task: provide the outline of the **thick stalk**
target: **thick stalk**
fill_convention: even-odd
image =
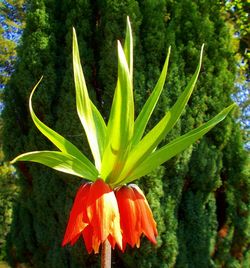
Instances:
[[[101,268],[111,268],[111,246],[108,240],[107,240],[102,244],[101,261]]]

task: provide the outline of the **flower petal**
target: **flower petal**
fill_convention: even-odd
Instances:
[[[87,184],[82,185],[78,191],[76,195],[70,215],[67,227],[64,238],[62,244],[63,246],[70,242],[71,242],[71,246],[72,245],[76,242],[79,237],[81,233],[89,223],[88,218],[86,212],[86,200],[87,200],[90,187],[90,183],[85,183]]]
[[[141,214],[141,229],[142,233],[144,233],[151,242],[155,244],[157,243],[155,238],[158,234],[156,227],[156,223],[153,217],[153,215],[145,196],[144,195],[140,188],[136,185],[134,184],[129,185],[133,188],[135,196],[136,196],[135,202],[137,203],[140,208]]]
[[[93,228],[89,225],[83,230],[82,235],[82,236],[84,240],[86,248],[89,254],[91,253],[93,249],[92,244]]]
[[[98,239],[102,243],[111,235],[115,240],[118,245],[122,248],[122,238],[120,226],[120,219],[118,207],[116,199],[114,193],[110,187],[102,180],[98,179],[95,183],[92,184],[90,189],[89,196],[87,203],[87,213],[90,224],[93,228],[93,232],[94,240]],[[94,244],[96,245],[96,241]]]
[[[120,219],[121,227],[123,234],[123,251],[125,248],[127,243],[132,247],[133,247],[137,244],[141,234],[140,227],[141,223],[137,220],[141,218],[140,213],[140,209],[135,201],[136,197],[132,188],[125,186],[124,186],[115,191],[120,214]]]

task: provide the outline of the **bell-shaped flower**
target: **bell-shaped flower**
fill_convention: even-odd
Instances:
[[[120,226],[120,218],[117,201],[114,193],[110,187],[102,179],[98,179],[93,183],[87,183],[80,187],[76,195],[69,219],[68,224],[62,245],[69,243],[73,245],[82,234],[88,253],[94,252],[98,254],[100,244],[108,239],[113,248],[117,245],[122,249],[122,234]]]
[[[128,186],[123,186],[114,191],[115,193],[118,204],[120,216],[121,229],[123,234],[123,251],[125,248],[127,243],[132,247],[136,246],[139,247],[140,245],[140,238],[143,233],[152,243],[156,244],[156,238],[157,234],[156,223],[153,217],[153,215],[145,196],[139,187],[134,184],[132,184]]]
[[[140,238],[143,233],[152,243],[156,244],[156,238],[157,234],[156,225],[152,213],[145,196],[138,186],[133,184],[116,188],[114,191],[102,179],[98,179],[93,183],[86,183],[80,187],[76,195],[71,211],[67,227],[62,245],[70,244],[73,245],[82,235],[88,253],[99,253],[100,244],[108,240],[114,250],[116,244],[120,250],[124,251],[128,243],[131,247],[140,246]]]

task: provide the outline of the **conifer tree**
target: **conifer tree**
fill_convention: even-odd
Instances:
[[[18,189],[16,185],[16,178],[13,167],[4,162],[4,156],[2,148],[3,147],[2,138],[3,121],[2,118],[1,113],[3,109],[3,90],[13,71],[13,65],[16,59],[16,47],[24,22],[24,0],[19,0],[17,1],[1,1],[0,4],[0,164],[0,214],[0,260],[5,260],[6,256],[6,236],[10,228],[12,216],[12,204],[17,195]]]

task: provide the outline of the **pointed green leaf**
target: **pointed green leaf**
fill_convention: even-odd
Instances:
[[[77,40],[75,29],[73,27],[73,63],[74,75],[76,94],[76,102],[78,115],[80,119],[86,133],[89,144],[94,158],[97,169],[100,170],[101,160],[104,149],[105,142],[106,136],[106,126],[104,121],[101,115],[89,98],[87,89],[80,60],[80,58]]]
[[[117,84],[112,105],[108,124],[107,135],[108,139],[107,144],[102,161],[101,178],[108,181],[116,180],[117,176],[120,172],[124,165],[126,157],[129,151],[131,139],[133,134],[134,120],[134,107],[132,87],[129,70],[125,55],[123,51],[122,46],[118,40],[118,77]]]
[[[128,173],[143,162],[152,152],[158,145],[166,135],[173,127],[179,118],[187,103],[190,97],[193,90],[199,74],[201,66],[203,50],[203,46],[202,46],[199,63],[195,72],[184,91],[173,106],[160,121],[152,130],[148,132],[146,136],[131,150],[129,157],[123,170],[119,177],[120,181],[127,177]]]
[[[32,91],[30,95],[29,102],[29,107],[31,116],[34,123],[41,133],[47,137],[55,146],[63,152],[69,154],[78,159],[86,165],[95,172],[96,168],[94,166],[84,154],[74,145],[62,136],[47,126],[42,122],[40,121],[34,112],[32,105],[32,98],[35,91],[40,82],[41,82],[42,78],[41,78],[37,84],[35,86]]]
[[[171,47],[169,47],[167,57],[164,64],[160,77],[153,91],[143,107],[135,122],[134,133],[133,139],[132,142],[132,146],[136,145],[141,140],[149,119],[157,103],[165,83],[168,67],[169,59],[170,55]]]
[[[70,174],[74,175],[94,181],[97,178],[98,174],[97,170],[91,168],[86,164],[78,159],[69,154],[56,151],[34,151],[36,152],[31,152],[20,155],[10,162],[12,164],[18,161],[29,161],[38,163],[42,164],[59,171]]]
[[[91,104],[93,116],[94,121],[96,130],[97,130],[97,140],[101,157],[102,158],[105,148],[106,137],[107,133],[107,127],[105,122],[102,116],[94,104],[91,101]],[[99,169],[100,171],[100,168]]]
[[[213,118],[199,127],[189,132],[188,133],[177,138],[168,144],[157,150],[150,155],[144,162],[137,166],[136,166],[128,173],[126,178],[121,183],[128,183],[134,180],[147,174],[162,164],[188,147],[205,134],[209,131],[226,117],[227,114],[237,105],[233,104],[223,110]]]
[[[126,34],[124,46],[124,51],[128,65],[130,73],[131,80],[132,82],[133,74],[133,44],[132,31],[129,17],[127,15],[127,21]]]

